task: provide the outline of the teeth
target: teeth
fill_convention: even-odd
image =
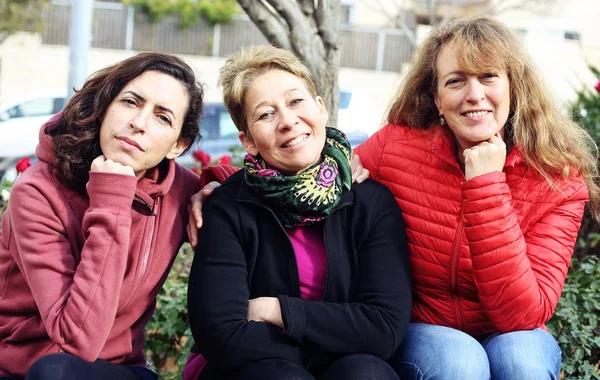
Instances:
[[[476,112],[467,112],[466,115],[468,117],[480,117],[484,116],[489,112],[487,111],[480,111]]]
[[[301,135],[283,146],[286,147],[290,147],[295,145],[301,142],[307,138],[309,136],[307,135]]]

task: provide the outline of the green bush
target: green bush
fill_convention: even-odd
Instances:
[[[584,217],[573,259],[559,303],[553,317],[548,324],[548,328],[560,344],[563,354],[562,370],[565,379],[600,379],[598,368],[600,364],[600,327],[598,326],[600,317],[600,243],[600,227],[587,212]],[[595,88],[584,88],[578,92],[577,100],[571,105],[571,111],[574,119],[580,123],[590,134],[597,144],[600,145],[600,71],[590,66],[591,72],[595,74],[598,80]]]
[[[182,28],[193,27],[201,17],[213,24],[230,22],[235,14],[239,12],[236,0],[173,0],[169,1],[159,0],[123,0],[123,3],[132,5],[148,15],[154,23],[169,15],[176,15],[180,17],[180,24]]]
[[[0,183],[0,221],[2,216],[2,215],[8,204],[8,200],[11,188],[12,188],[13,183],[7,179],[3,179]]]
[[[186,243],[181,249],[162,289],[157,296],[157,308],[146,328],[146,353],[156,371],[161,374],[161,378],[170,380],[181,379],[181,374],[193,342],[188,322],[187,303],[187,291],[189,272],[194,253],[189,244]]]
[[[563,291],[562,296],[553,317],[547,325],[550,331],[558,341],[563,353],[562,369],[566,379],[600,379],[600,375],[597,368],[600,361],[600,329],[599,325],[600,313],[600,264],[598,258],[589,255],[583,261],[573,260]]]

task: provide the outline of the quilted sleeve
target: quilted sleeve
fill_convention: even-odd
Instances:
[[[120,292],[127,265],[131,228],[131,205],[137,182],[135,177],[109,173],[91,173],[87,188],[91,203],[85,213],[82,226],[86,238],[78,261],[75,256],[63,225],[57,214],[36,184],[18,182],[11,193],[10,210],[14,234],[13,241],[9,243],[20,269],[25,276],[50,340],[64,351],[90,362],[98,358],[109,337],[117,312]]]
[[[462,188],[464,205],[463,211],[465,230],[472,258],[473,274],[481,304],[499,333],[538,328],[550,319],[559,300],[582,219],[585,205],[588,199],[587,188],[583,182],[574,182],[577,187],[571,195],[562,199],[523,234],[511,206],[512,196],[504,173],[496,172],[477,177],[464,183]]]

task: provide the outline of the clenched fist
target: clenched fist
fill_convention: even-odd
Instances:
[[[101,155],[92,161],[91,165],[90,172],[99,172],[106,173],[123,174],[132,176],[136,176],[132,167],[123,165],[110,159],[106,159],[104,155]]]
[[[499,133],[497,133],[489,139],[463,151],[463,155],[465,162],[465,176],[467,180],[471,179],[477,176],[489,173],[495,171],[502,171],[506,160],[506,146]]]

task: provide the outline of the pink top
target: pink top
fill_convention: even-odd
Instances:
[[[307,226],[295,227],[287,230],[288,235],[292,243],[296,257],[300,287],[301,298],[307,300],[321,300],[324,291],[327,266],[327,255],[325,246],[323,232],[323,223]]]
[[[323,224],[319,223],[315,225],[296,227],[287,230],[288,235],[292,244],[296,257],[300,287],[301,298],[307,300],[320,300],[324,292],[327,266],[327,255],[324,241],[323,228]],[[196,379],[207,364],[207,362],[201,354],[195,353],[191,353],[184,368],[182,380],[189,380]]]

